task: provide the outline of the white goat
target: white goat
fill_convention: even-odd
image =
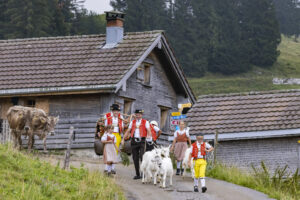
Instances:
[[[164,158],[169,158],[170,156],[170,147],[171,145],[167,147],[162,147],[161,150],[161,156]]]
[[[159,175],[160,187],[161,187],[165,188],[166,186],[166,178],[169,177],[170,179],[170,186],[172,186],[173,167],[171,159],[168,157],[163,157],[161,161],[160,169],[159,172],[158,177]]]
[[[151,181],[151,180],[153,176],[154,182],[155,186],[156,185],[157,175],[159,171],[159,163],[161,163],[161,149],[156,149],[156,148],[151,151],[145,152],[143,156],[143,160],[140,167],[140,171],[142,172],[142,183],[146,183]]]
[[[192,158],[190,161],[189,159],[189,157],[192,151],[192,147],[191,147],[186,150],[182,164],[183,169],[184,168],[183,176],[184,178],[186,176],[186,172],[189,167],[188,163],[189,165],[189,161],[191,165],[190,171],[191,169],[191,174],[193,179],[194,177],[194,166]]]

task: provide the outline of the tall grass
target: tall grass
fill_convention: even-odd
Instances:
[[[253,171],[249,173],[244,172],[237,168],[224,165],[219,163],[212,168],[207,170],[207,176],[219,179],[239,185],[254,189],[262,192],[268,195],[272,198],[283,200],[296,200],[300,199],[300,178],[298,174],[298,170],[292,174],[287,171],[288,165],[282,168],[278,167],[275,172],[271,174],[268,169],[262,161],[260,168],[256,168],[252,166]]]
[[[58,164],[56,167],[50,165],[49,163],[43,162],[36,158],[30,155],[26,155],[13,149],[8,145],[0,145],[0,199],[27,200],[44,200],[52,199],[57,200],[64,199],[62,200],[73,199],[79,200],[100,199],[114,199],[125,199],[121,189],[116,186],[112,180],[104,176],[98,172],[89,173],[85,168],[73,168],[69,171],[61,170]]]

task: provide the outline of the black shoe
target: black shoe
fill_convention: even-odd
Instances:
[[[181,169],[181,177],[183,175],[184,169]]]
[[[116,172],[117,171],[113,170],[112,169],[111,174],[116,174]]]
[[[141,176],[134,176],[133,180],[134,178],[134,180],[141,179]]]
[[[199,186],[194,186],[194,192],[199,192],[198,187]]]
[[[176,174],[176,175],[180,175],[180,169],[177,169]]]
[[[202,193],[204,193],[208,190],[207,189],[206,187],[202,187]]]

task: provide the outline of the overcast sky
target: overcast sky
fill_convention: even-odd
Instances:
[[[99,14],[105,13],[103,12],[105,11],[111,11],[112,9],[112,8],[109,3],[111,1],[109,0],[85,0],[84,7],[89,10],[93,11]]]

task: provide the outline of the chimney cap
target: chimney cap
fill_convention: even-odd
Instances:
[[[125,16],[125,13],[117,11],[105,11],[106,15],[106,20],[116,20],[118,19],[123,21]]]

